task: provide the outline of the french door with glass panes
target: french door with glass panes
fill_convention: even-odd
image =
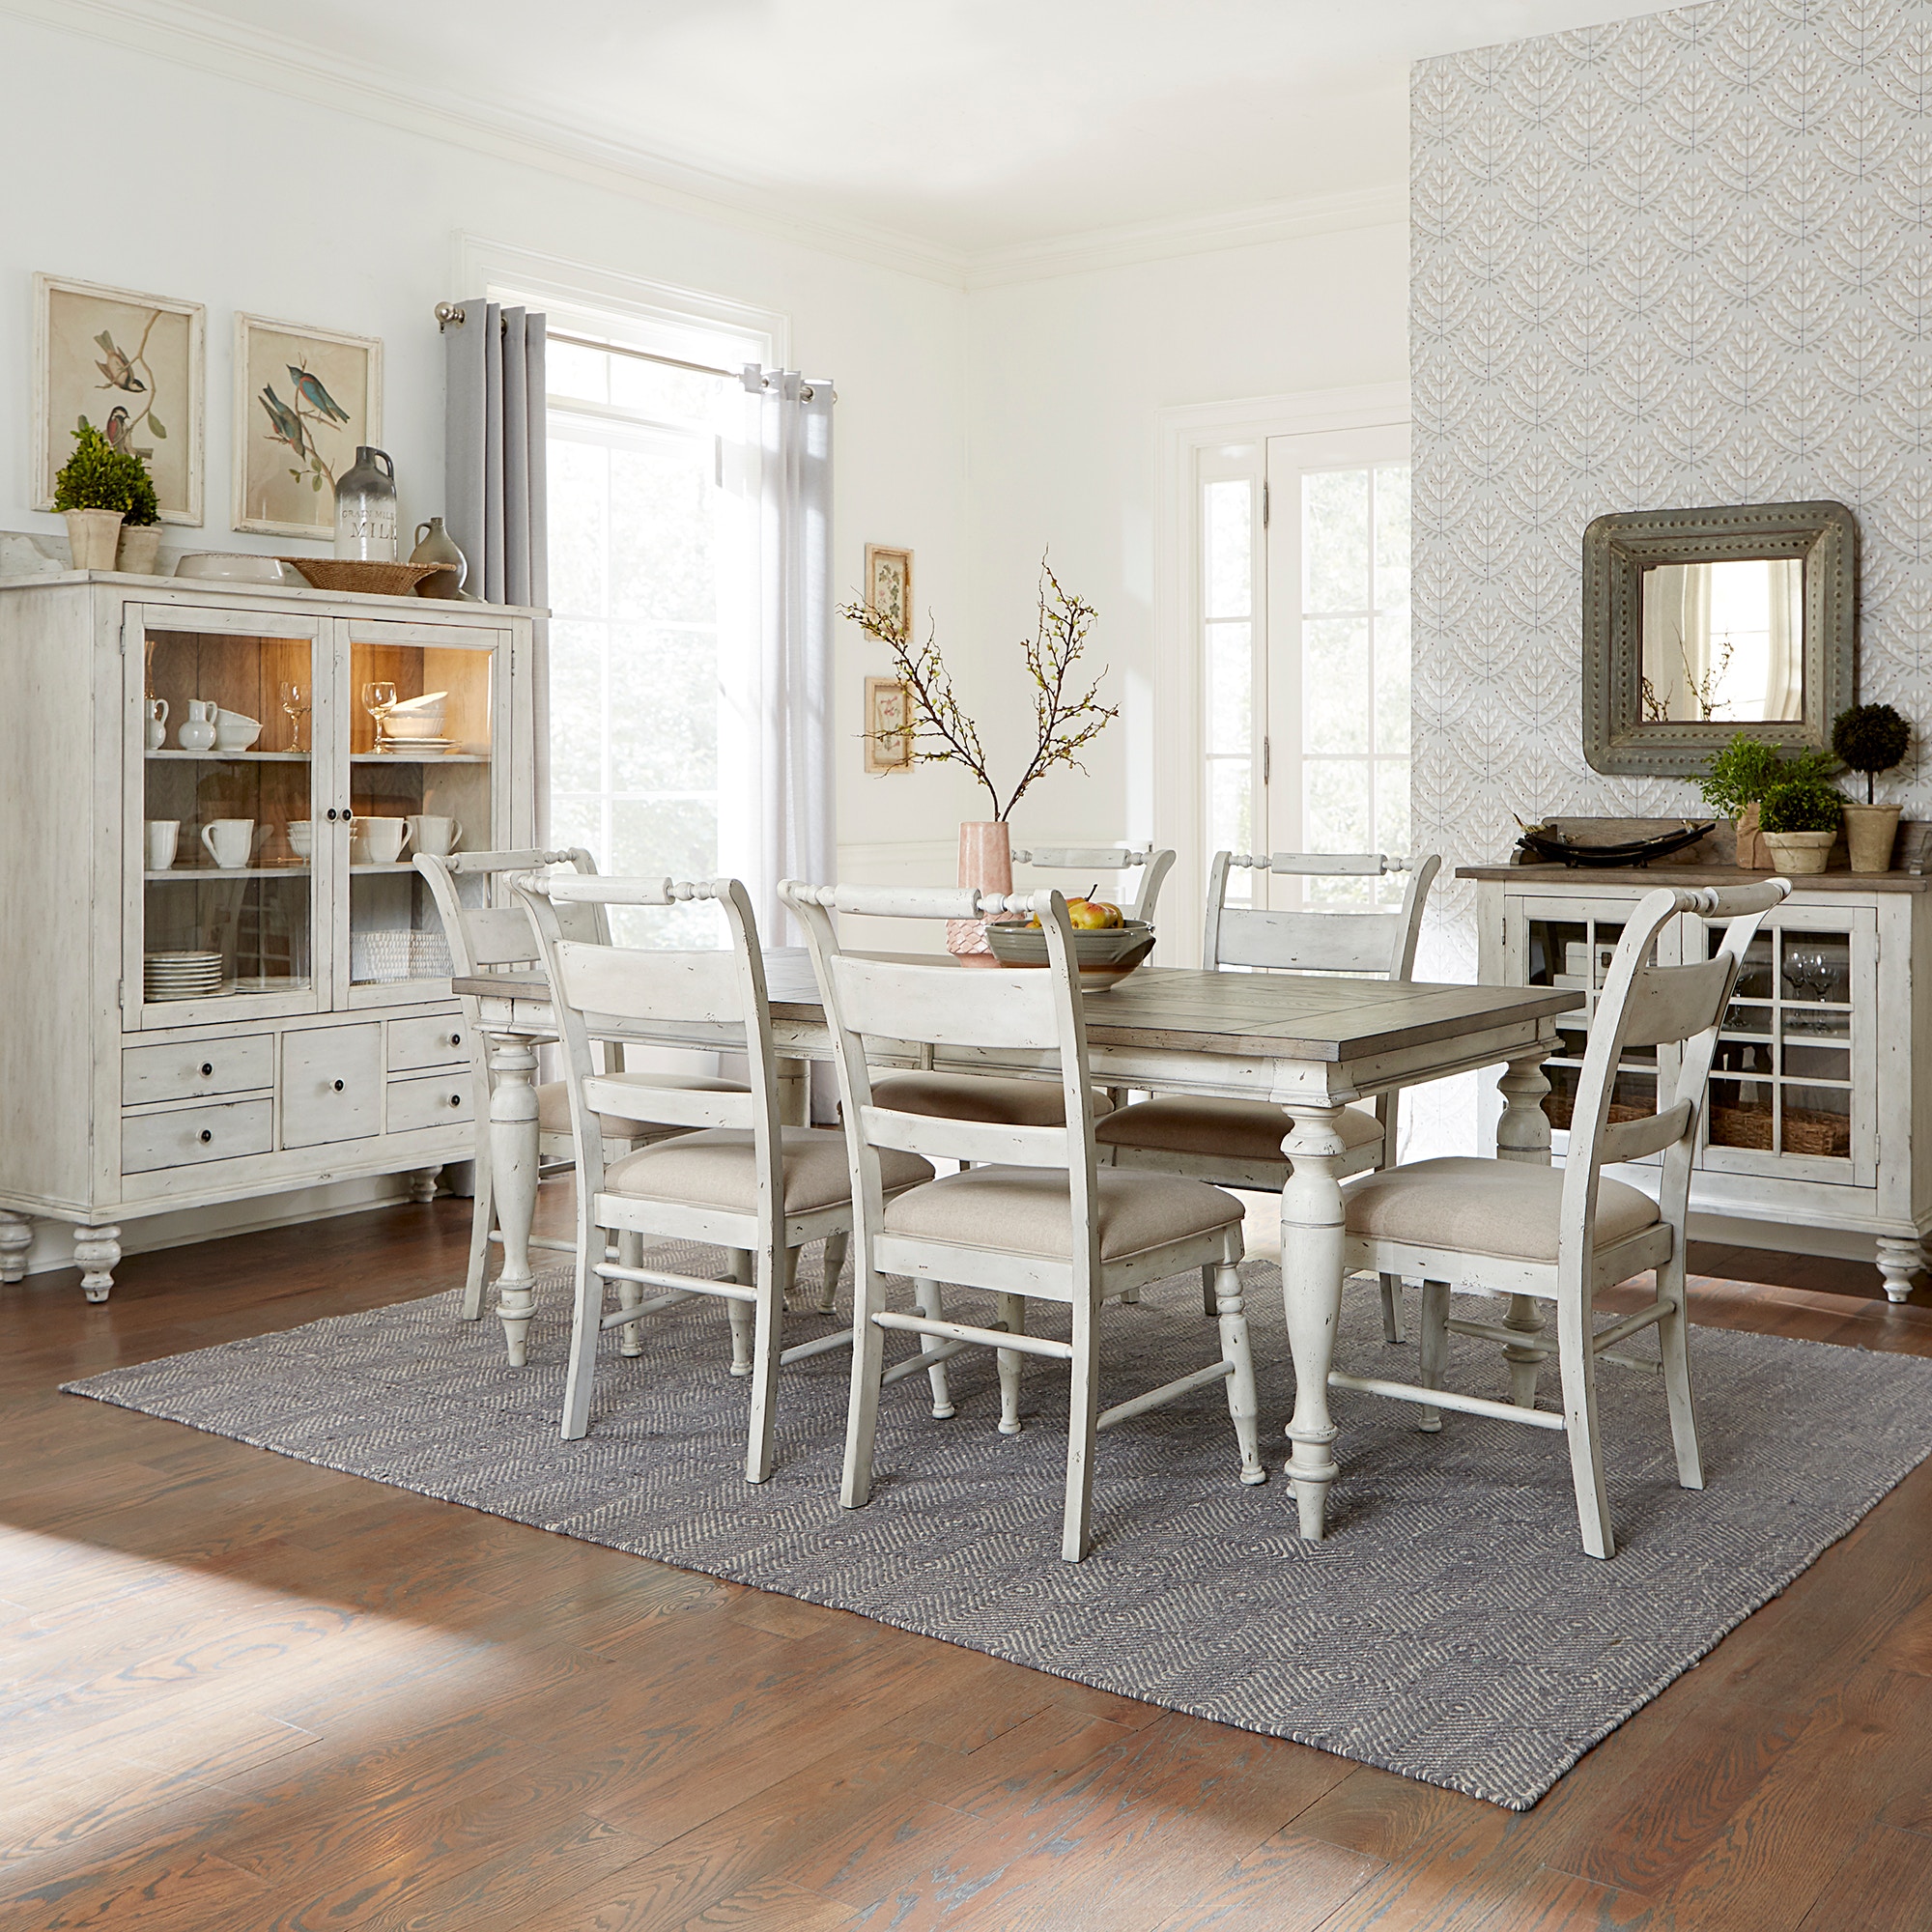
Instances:
[[[1406,424],[1268,438],[1264,445],[1202,452],[1201,528],[1207,852],[1409,853],[1409,478]],[[1304,880],[1238,870],[1230,877],[1230,898],[1256,904],[1339,904],[1400,900],[1401,880]]]

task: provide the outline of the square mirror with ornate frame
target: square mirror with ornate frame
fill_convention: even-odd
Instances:
[[[1693,776],[1739,731],[1796,751],[1829,746],[1832,721],[1854,700],[1858,600],[1858,527],[1850,509],[1838,502],[1822,501],[1662,510],[1600,516],[1586,527],[1583,549],[1583,749],[1589,765],[1605,774]]]

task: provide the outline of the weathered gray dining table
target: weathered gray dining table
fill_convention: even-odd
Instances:
[[[1091,1060],[1095,1082],[1113,1087],[1274,1101],[1291,1112],[1283,1146],[1293,1166],[1281,1202],[1281,1264],[1289,1343],[1297,1379],[1288,1464],[1304,1538],[1322,1538],[1328,1489],[1339,1473],[1327,1384],[1344,1283],[1344,1197],[1336,1167],[1345,1150],[1336,1123],[1346,1104],[1469,1070],[1502,1066],[1498,1155],[1547,1163],[1550,1149],[1542,1064],[1556,1044],[1555,1017],[1584,1004],[1575,989],[1392,982],[1318,974],[1224,972],[1149,967],[1085,1004]],[[534,1302],[529,1242],[538,1171],[534,1045],[556,1036],[547,984],[539,975],[502,973],[455,980],[453,991],[478,1001],[478,1023],[493,1040],[490,1149],[504,1261],[498,1283],[499,1313],[526,1320]],[[832,1059],[831,1039],[805,950],[772,948],[765,955],[776,1052],[794,1063]],[[880,1050],[881,1064],[1059,1077],[1051,1057],[979,1052],[938,1056],[908,1045],[899,1055]],[[717,1026],[650,1024],[612,1035],[640,1043],[729,1050],[732,1043]]]

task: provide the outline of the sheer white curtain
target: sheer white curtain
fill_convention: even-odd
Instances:
[[[1767,565],[1769,580],[1769,628],[1766,687],[1761,717],[1766,720],[1783,721],[1803,718],[1803,559],[1776,559]]]
[[[830,381],[746,365],[742,377],[755,419],[751,440],[756,452],[760,594],[757,708],[761,736],[759,869],[753,892],[759,926],[767,944],[802,944],[804,938],[777,897],[777,885],[786,877],[830,882],[835,876],[831,531],[834,389]]]
[[[1645,571],[1642,582],[1641,635],[1643,641],[1643,674],[1649,696],[1661,705],[1661,716],[1677,722],[1697,721],[1704,717],[1700,695],[1712,669],[1712,592],[1710,569],[1702,565],[1663,565]]]

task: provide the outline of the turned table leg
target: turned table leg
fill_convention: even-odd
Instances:
[[[14,1284],[25,1278],[27,1254],[32,1240],[31,1225],[27,1218],[8,1210],[0,1209],[0,1284]]]
[[[82,1269],[81,1287],[86,1299],[92,1303],[102,1303],[108,1299],[112,1287],[112,1272],[122,1257],[119,1225],[95,1224],[75,1227],[73,1250],[76,1263]]]
[[[1551,1049],[1547,1043],[1533,1054],[1510,1061],[1497,1083],[1505,1103],[1497,1127],[1496,1150],[1498,1159],[1548,1166],[1550,1159],[1550,1126],[1541,1101],[1551,1091],[1542,1064]],[[1545,1325],[1542,1305],[1535,1296],[1512,1294],[1502,1326],[1524,1335],[1524,1345],[1504,1348],[1514,1406],[1532,1407],[1535,1404],[1539,1369],[1548,1349],[1537,1343]]]
[[[1296,1378],[1295,1407],[1287,1432],[1293,1445],[1286,1469],[1296,1498],[1301,1536],[1315,1542],[1324,1538],[1327,1489],[1340,1471],[1331,1451],[1338,1433],[1328,1410],[1328,1383],[1342,1297],[1344,1266],[1345,1206],[1337,1169],[1346,1149],[1338,1131],[1341,1105],[1313,1106],[1297,1101],[1284,1148],[1293,1166],[1281,1198],[1281,1264],[1289,1341]]]
[[[497,1283],[497,1313],[505,1330],[507,1360],[515,1368],[526,1364],[527,1329],[534,1313],[534,1273],[529,1261],[529,1240],[536,1203],[539,1173],[539,1127],[535,1086],[536,1053],[531,1043],[512,1037],[499,1037],[493,1042],[491,1065],[493,1083],[490,1107],[491,1166],[497,1212],[502,1237],[503,1261]]]
[[[1876,1260],[1889,1300],[1894,1303],[1903,1303],[1910,1297],[1913,1277],[1927,1265],[1924,1250],[1918,1240],[1880,1236],[1876,1244]]]

